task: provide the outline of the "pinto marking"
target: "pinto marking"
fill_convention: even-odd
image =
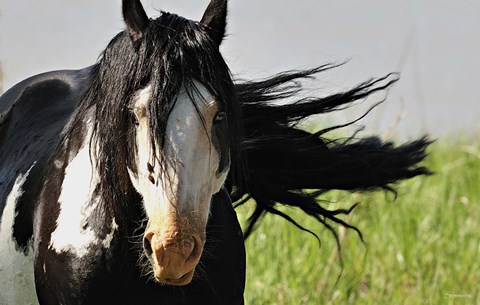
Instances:
[[[33,254],[32,243],[30,243],[26,254],[22,251],[18,251],[13,237],[13,229],[14,221],[16,216],[15,212],[18,199],[22,196],[24,192],[22,188],[31,170],[35,166],[35,162],[25,174],[20,174],[16,179],[13,187],[7,198],[5,207],[1,218],[0,229],[0,293],[0,304],[38,304],[35,289],[34,277]]]
[[[66,168],[65,173],[65,177],[62,186],[62,190],[58,202],[60,209],[60,213],[57,220],[57,227],[52,234],[49,247],[58,253],[67,252],[73,253],[80,257],[84,256],[88,251],[88,247],[99,242],[96,238],[95,233],[83,222],[90,216],[93,211],[93,207],[89,204],[93,189],[98,182],[98,178],[93,175],[93,171],[90,165],[90,150],[88,145],[84,145]]]
[[[66,252],[72,253],[79,257],[82,257],[88,254],[89,247],[100,244],[106,249],[110,247],[110,244],[118,227],[114,219],[112,220],[111,231],[102,241],[91,228],[88,223],[88,220],[99,203],[99,197],[95,196],[94,191],[100,180],[97,171],[92,165],[96,163],[91,158],[92,154],[87,140],[75,157],[71,161],[65,169],[65,175],[62,186],[62,190],[58,200],[60,211],[57,221],[57,226],[51,237],[49,248],[60,254]],[[91,132],[89,132],[86,139],[90,138]]]
[[[102,242],[103,248],[108,249],[109,249],[113,240],[115,233],[118,229],[119,227],[115,220],[113,217],[111,225],[111,230],[106,236]]]

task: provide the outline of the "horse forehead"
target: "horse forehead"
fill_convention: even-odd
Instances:
[[[194,88],[189,90],[183,86],[181,89],[174,107],[168,119],[169,123],[167,128],[178,131],[191,128],[195,129],[199,127],[199,125],[206,124],[202,127],[209,127],[214,115],[218,109],[217,101],[207,88],[199,82],[194,82]]]
[[[194,89],[195,89],[193,97],[195,101],[200,102],[204,102],[202,103],[205,107],[206,106],[214,100],[212,93],[208,90],[206,86],[200,82],[196,80],[193,80],[192,83]],[[186,86],[182,85],[179,96],[179,99],[190,99],[190,97],[187,92]]]
[[[205,85],[196,80],[193,80],[193,90],[187,90],[187,86],[182,85],[178,96],[175,105],[174,110],[180,108],[184,109],[189,108],[195,107],[202,112],[208,108],[217,106],[216,104],[216,100],[211,92],[207,89]],[[144,88],[136,92],[133,105],[137,108],[146,108],[152,100],[153,96],[153,85],[149,84]],[[194,106],[192,102],[196,104]]]

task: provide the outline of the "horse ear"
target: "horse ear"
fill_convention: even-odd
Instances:
[[[227,0],[211,0],[200,22],[207,27],[210,38],[219,46],[224,38],[226,29],[227,5]]]
[[[149,19],[140,1],[141,0],[122,0],[122,8],[124,20],[127,26],[127,30],[133,42],[140,40],[143,36],[143,34],[147,27],[149,22]]]

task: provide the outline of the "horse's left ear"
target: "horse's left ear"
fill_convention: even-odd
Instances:
[[[227,8],[227,0],[211,0],[200,22],[202,24],[206,26],[210,37],[219,47],[225,35],[226,28]]]
[[[140,1],[141,0],[122,0],[122,8],[124,20],[127,26],[127,30],[133,42],[140,40],[143,36],[143,34],[147,27],[149,22],[149,19]]]

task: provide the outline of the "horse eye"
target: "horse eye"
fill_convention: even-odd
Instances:
[[[133,109],[129,107],[126,109],[128,109],[128,113],[130,117],[131,123],[135,125],[136,126],[140,125],[139,124],[138,120],[135,114]]]
[[[140,125],[139,124],[138,120],[135,114],[133,112],[129,115],[131,116],[131,120],[132,124],[134,124],[136,126]]]
[[[221,112],[217,113],[216,117],[215,115],[214,123],[219,123],[223,121],[226,117],[226,113],[224,112]]]

